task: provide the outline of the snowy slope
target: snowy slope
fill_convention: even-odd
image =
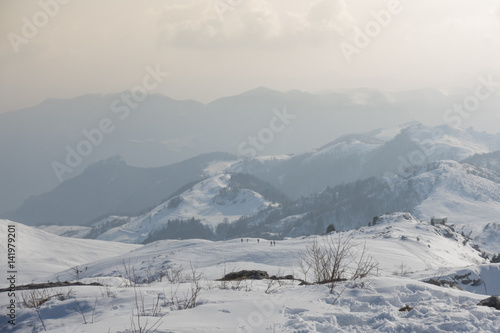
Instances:
[[[375,277],[363,282],[353,283],[341,283],[331,294],[326,286],[299,286],[296,282],[273,287],[271,294],[266,292],[269,281],[247,281],[233,284],[227,289],[220,289],[216,283],[209,287],[205,286],[200,294],[200,303],[195,309],[175,310],[169,301],[171,292],[169,283],[156,283],[135,288],[113,287],[72,287],[72,297],[61,301],[55,297],[42,305],[41,314],[48,332],[57,333],[134,332],[132,320],[137,331],[137,309],[135,304],[139,304],[141,325],[150,329],[156,322],[160,333],[194,333],[198,332],[233,333],[273,332],[280,333],[371,332],[499,332],[500,315],[498,310],[476,305],[485,296],[448,288],[439,287],[408,278],[386,277]],[[34,326],[38,327],[34,332],[43,332],[35,310],[24,308],[19,310],[18,332],[32,332]],[[182,283],[176,290],[178,294],[189,293],[189,283]],[[85,325],[82,315],[76,311],[76,299],[80,305],[87,321]],[[406,305],[414,308],[409,312],[397,311]]]
[[[29,283],[33,280],[42,281],[47,281],[47,275],[79,265],[84,265],[96,260],[108,258],[121,254],[127,253],[132,250],[137,249],[137,245],[89,240],[77,239],[62,237],[18,223],[6,220],[0,220],[1,234],[7,236],[7,225],[15,225],[16,233],[16,246],[18,279],[18,283]],[[6,242],[2,240],[0,243],[0,257],[6,258],[7,249]],[[7,263],[2,259],[0,267],[3,273],[7,271]],[[2,288],[6,283],[2,278]]]
[[[165,226],[169,220],[181,219],[185,220],[192,218],[198,219],[204,224],[214,228],[226,218],[231,222],[245,215],[252,215],[272,204],[259,194],[249,189],[230,190],[229,185],[231,174],[220,174],[201,181],[178,196],[156,207],[149,212],[130,221],[124,225],[110,230],[99,236],[98,239],[119,241],[130,243],[140,243],[153,231]]]
[[[39,229],[56,235],[65,237],[84,238],[90,231],[92,227],[82,226],[71,226],[49,225],[39,225],[41,226],[34,226]]]
[[[468,165],[452,161],[442,161],[434,164],[432,168],[409,179],[406,183],[407,187],[411,185],[414,190],[419,191],[424,200],[415,207],[413,213],[421,219],[428,220],[432,217],[448,217],[449,221],[467,233],[471,231],[474,238],[484,233],[487,223],[494,225],[500,223],[500,182],[495,174],[490,173],[486,170],[478,174],[481,170]],[[500,251],[497,237],[497,242],[484,242],[490,250],[496,252]],[[485,232],[484,237],[489,236]]]
[[[350,157],[364,155],[382,146],[385,142],[374,138],[362,136],[348,136],[338,140],[332,144],[314,151],[309,157],[304,160],[304,163],[314,163],[318,159],[342,160]]]
[[[458,161],[475,154],[479,154],[491,152],[497,149],[500,144],[500,137],[497,135],[485,134],[481,135],[473,130],[464,130],[459,128],[451,127],[447,125],[432,127],[422,125],[410,127],[407,130],[412,140],[422,147],[430,162],[441,159],[449,159]]]
[[[278,267],[286,274],[292,274],[292,269],[297,275],[299,271],[298,262],[299,252],[304,250],[318,236],[292,238],[277,242],[272,248],[267,240],[250,239],[241,243],[240,239],[221,242],[215,242],[203,240],[168,240],[152,243],[141,247],[136,250],[117,257],[102,260],[88,267],[87,272],[82,273],[82,277],[110,276],[118,276],[123,269],[123,261],[125,260],[138,271],[143,272],[147,271],[156,272],[168,265],[176,264],[189,268],[189,261],[196,263],[196,267],[204,269],[207,276],[214,279],[219,278],[225,266],[229,269],[266,269]],[[446,267],[456,267],[484,263],[483,259],[479,257],[479,253],[468,245],[463,244],[464,237],[454,233],[452,238],[444,236],[446,227],[432,226],[428,223],[419,221],[407,213],[395,213],[382,216],[375,226],[362,228],[342,233],[343,236],[351,235],[355,244],[362,245],[365,241],[370,254],[380,263],[380,275],[391,275],[398,265],[403,262],[416,271]],[[69,269],[66,273],[58,273],[61,279],[71,278],[72,273]]]
[[[475,305],[487,295],[485,288],[500,278],[499,265],[480,265],[483,261],[468,244],[464,245],[460,235],[443,226],[434,226],[417,220],[407,212],[381,216],[375,225],[348,232],[332,234],[333,238],[351,235],[353,244],[366,244],[370,254],[381,264],[373,276],[361,280],[341,282],[330,292],[327,285],[302,286],[296,281],[250,280],[226,283],[213,281],[229,272],[244,269],[262,269],[271,274],[303,276],[298,266],[298,253],[312,243],[313,237],[304,237],[279,241],[272,248],[266,240],[250,239],[242,243],[239,239],[220,242],[194,240],[174,241],[161,241],[138,247],[130,253],[88,263],[81,282],[102,282],[106,287],[76,287],[47,290],[48,295],[70,293],[65,297],[50,297],[41,307],[40,313],[48,332],[132,332],[140,326],[149,328],[158,322],[158,332],[400,332],[498,332],[500,325],[500,311]],[[175,302],[190,296],[192,285],[189,279],[183,277],[180,282],[170,282],[164,277],[160,282],[158,273],[167,267],[181,267],[187,275],[193,266],[201,273],[197,306],[189,309],[177,310]],[[440,287],[422,282],[427,278],[452,276],[471,270],[484,279],[483,288],[472,288],[468,291]],[[44,330],[34,309],[18,307],[16,327],[1,324],[2,331],[36,332]],[[51,279],[74,279],[71,269],[60,272],[54,271]],[[400,276],[393,275],[402,262],[413,272]],[[135,279],[139,283],[133,288],[128,287],[127,277]],[[414,308],[409,312],[397,311],[406,304]],[[101,241],[103,250],[116,244]],[[147,284],[148,277],[157,280]],[[325,236],[317,238],[321,245]],[[445,232],[451,232],[451,237],[444,236]],[[2,303],[0,311],[7,311]]]

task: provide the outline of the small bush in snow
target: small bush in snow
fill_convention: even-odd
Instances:
[[[299,264],[305,279],[311,273],[316,284],[330,284],[330,290],[333,290],[337,282],[349,279],[353,280],[366,277],[379,265],[368,253],[364,245],[360,251],[356,251],[356,244],[353,243],[352,236],[345,236],[342,234],[335,235],[328,235],[322,238],[324,244],[319,244],[318,240],[314,239],[312,244],[306,247],[306,250],[301,252]]]

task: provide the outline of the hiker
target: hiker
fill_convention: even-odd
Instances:
[[[258,244],[260,241],[258,238],[257,240]]]
[[[270,246],[274,245],[273,244],[272,240],[271,242],[270,240]]]
[[[274,247],[276,244],[274,240],[273,243]]]
[[[243,243],[243,239],[241,239],[241,243]]]

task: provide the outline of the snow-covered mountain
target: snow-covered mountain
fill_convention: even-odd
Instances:
[[[200,179],[226,172],[250,174],[270,183],[287,195],[295,199],[322,191],[329,187],[354,182],[371,177],[398,175],[407,178],[430,162],[445,159],[458,161],[475,154],[489,153],[500,146],[500,135],[493,135],[443,126],[431,127],[414,122],[358,134],[346,135],[311,152],[297,155],[262,156],[241,160],[232,154],[219,153],[205,154],[170,166],[155,168],[140,168],[129,166],[120,158],[116,157],[104,160],[91,166],[82,174],[64,182],[50,192],[31,198],[17,210],[2,216],[33,225],[51,224],[70,225],[84,225],[112,215],[136,216],[182,192]]]
[[[332,187],[320,193],[304,197],[249,217],[243,217],[232,226],[232,230],[243,230],[247,234],[256,236],[261,235],[274,236],[280,238],[286,236],[296,236],[314,233],[321,234],[329,224],[333,224],[337,230],[344,230],[362,226],[361,221],[369,221],[372,217],[393,211],[408,211],[429,222],[431,217],[442,218],[447,217],[449,222],[467,233],[472,232],[472,237],[479,237],[488,223],[492,229],[500,220],[500,175],[496,172],[453,161],[438,161],[427,164],[409,176],[374,177],[355,182]],[[488,250],[496,252],[500,250],[496,245]]]
[[[194,176],[202,171],[208,178],[200,182],[189,183],[160,204],[143,210],[141,214],[118,217],[108,217],[89,228],[76,230],[51,227],[49,231],[64,235],[139,243],[168,238],[189,238],[222,239],[237,237],[255,237],[278,238],[323,233],[331,223],[340,231],[360,227],[361,223],[388,212],[407,210],[422,220],[430,221],[431,217],[445,217],[461,231],[475,238],[480,244],[491,243],[482,241],[485,228],[496,230],[500,222],[500,173],[496,168],[496,153],[475,154],[496,148],[495,135],[478,134],[472,130],[463,130],[442,126],[433,128],[413,123],[341,138],[311,153],[295,156],[263,156],[239,161],[229,158],[216,160],[202,158],[202,163],[195,168]],[[264,179],[269,178],[281,189],[294,187],[314,192],[295,200],[289,200],[271,185],[256,178],[252,174]],[[422,160],[407,159],[415,164],[401,169],[397,162],[412,155],[414,151],[426,155]],[[346,175],[367,175],[366,170],[378,176],[350,181]],[[183,168],[191,164],[187,161],[175,169],[177,178],[184,174]],[[476,162],[477,166],[456,161],[472,154],[466,161]],[[491,252],[500,252],[500,246],[484,248]],[[449,157],[456,160],[439,160],[440,157]],[[315,192],[311,188],[327,189]],[[335,180],[344,182],[335,186]],[[396,172],[386,172],[390,168]]]
[[[432,217],[448,219],[448,223],[464,234],[473,238],[488,253],[500,252],[498,239],[500,227],[500,173],[449,160],[430,163],[410,176],[375,177],[352,183],[335,186],[317,194],[306,196],[295,201],[288,200],[270,186],[248,175],[222,173],[204,180],[142,215],[137,217],[108,218],[86,230],[69,231],[65,228],[50,231],[74,237],[85,237],[135,243],[147,242],[168,238],[190,238],[223,239],[239,237],[258,237],[278,239],[324,233],[328,225],[333,224],[337,230],[347,230],[363,226],[375,216],[379,216],[387,212],[406,210],[423,220],[430,221]],[[249,179],[255,184],[249,187]]]
[[[217,225],[226,221],[231,223],[243,216],[250,216],[274,204],[272,199],[280,199],[281,194],[276,191],[273,197],[273,188],[253,178],[254,185],[258,182],[264,195],[257,192],[256,186],[249,186],[248,182],[241,181],[248,180],[249,176],[225,174],[219,174],[199,182],[178,195],[154,208],[150,211],[138,217],[128,219],[126,223],[118,227],[109,230],[99,235],[96,239],[118,241],[130,243],[140,243],[161,230],[168,227],[169,221],[180,220],[182,224],[191,219],[197,220],[214,233]],[[189,232],[193,238],[198,238],[194,229]],[[167,233],[169,239],[175,235]]]
[[[360,180],[371,177],[377,177],[395,174],[406,176],[423,167],[428,163],[439,160],[452,160],[459,161],[475,154],[481,154],[493,152],[500,149],[500,134],[477,133],[472,129],[463,130],[445,125],[433,127],[427,126],[414,122],[401,125],[372,131],[366,133],[346,135],[314,151],[285,158],[263,158],[259,157],[245,160],[233,166],[232,170],[249,173],[269,182],[288,195],[295,198],[306,195],[323,191],[326,187]]]
[[[31,225],[55,224],[60,225],[86,225],[94,221],[110,215],[121,215],[132,216],[137,215],[168,199],[178,191],[192,183],[219,172],[236,161],[236,156],[225,153],[212,153],[201,155],[169,166],[154,168],[141,168],[129,166],[120,156],[115,156],[91,165],[80,175],[66,181],[50,192],[30,198],[20,208],[13,212],[4,214],[7,218]]]
[[[30,236],[20,246],[26,250],[19,253],[19,276],[30,282],[67,281],[102,284],[51,288],[16,292],[16,325],[1,324],[0,328],[5,332],[44,331],[56,333],[77,332],[126,332],[157,326],[157,332],[313,332],[381,332],[410,331],[415,332],[498,331],[500,320],[498,310],[478,305],[479,301],[499,292],[500,264],[488,264],[472,246],[471,242],[447,225],[433,225],[418,220],[408,213],[381,215],[374,225],[326,236],[313,236],[285,239],[271,246],[268,240],[251,238],[244,242],[237,239],[216,242],[204,240],[166,240],[144,245],[131,245],[100,241],[66,240],[64,252],[54,248],[54,242],[65,242],[59,237],[17,224],[17,231]],[[338,282],[331,291],[329,285],[302,285],[299,280],[259,280],[215,281],[231,271],[258,269],[277,276],[293,275],[294,279],[307,279],[310,273],[301,269],[300,256],[316,240],[321,248],[338,239],[350,239],[354,251],[360,251],[363,245],[377,266],[366,278]],[[84,269],[76,277],[74,269],[49,264],[45,259],[57,256],[61,261],[68,260]],[[71,260],[92,244],[99,244],[99,252],[91,250],[86,253],[96,256],[93,260]],[[37,310],[22,303],[23,295],[44,296]],[[29,268],[28,263],[41,270],[52,274],[42,276]],[[432,279],[446,287],[423,282]],[[39,258],[29,259],[40,247]],[[0,311],[7,313],[6,303],[0,305]],[[0,247],[0,255],[6,256],[6,248]],[[3,227],[12,222],[0,221]],[[183,307],[190,300],[191,307]],[[351,262],[346,268],[357,264]]]
[[[388,127],[415,120],[428,124],[442,124],[443,111],[468,95],[467,91],[451,93],[431,89],[391,93],[368,89],[339,90],[321,94],[312,94],[295,90],[282,92],[259,88],[238,95],[224,97],[207,104],[203,104],[192,100],[175,100],[159,94],[150,95],[132,108],[125,106],[122,98],[131,92],[125,92],[105,95],[91,94],[69,99],[49,99],[33,107],[6,113],[0,115],[0,202],[0,213],[17,209],[29,197],[47,192],[59,185],[61,179],[66,180],[79,175],[91,164],[115,155],[121,155],[128,164],[139,167],[155,167],[175,163],[207,152],[224,151],[237,154],[239,145],[269,126],[278,112],[294,116],[283,131],[276,133],[272,142],[266,145],[259,153],[269,155],[310,151],[342,135],[365,132],[380,127]],[[497,113],[499,102],[498,96],[492,96],[487,103],[481,103],[481,114],[476,114],[477,118],[488,117]],[[68,164],[68,156],[77,154],[78,146],[85,142],[92,148],[91,152]],[[100,137],[98,132],[102,120],[111,127]],[[58,174],[54,169],[55,161],[70,169]],[[471,117],[463,122],[467,127]]]

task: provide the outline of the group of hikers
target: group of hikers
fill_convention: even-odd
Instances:
[[[276,246],[276,242],[271,240],[270,242],[270,246]],[[244,241],[243,237],[241,240],[241,243],[245,242]],[[260,239],[257,239],[257,243],[260,243]],[[247,244],[249,241],[248,237],[246,240]]]

